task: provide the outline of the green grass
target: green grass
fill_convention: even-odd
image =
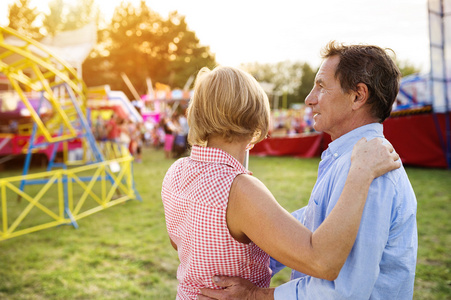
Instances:
[[[177,285],[176,276],[178,261],[176,252],[171,247],[167,237],[160,195],[161,182],[166,171],[174,160],[165,160],[162,151],[144,149],[143,163],[134,165],[136,186],[144,201],[130,201],[79,220],[79,230],[69,226],[60,226],[21,236],[0,242],[0,299],[174,299]],[[451,172],[446,170],[406,168],[417,196],[418,208],[419,249],[414,299],[451,299]],[[251,169],[268,187],[287,210],[292,211],[306,204],[315,181],[319,159],[299,159],[284,157],[252,157],[250,161]],[[289,269],[273,277],[272,285],[278,285],[289,279]],[[22,172],[19,169],[0,172],[1,178]]]

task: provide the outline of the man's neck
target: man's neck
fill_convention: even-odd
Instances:
[[[338,135],[333,136],[333,135],[329,133],[327,133],[331,135],[331,139],[334,140],[360,127],[370,124],[374,123],[378,123],[378,119],[371,116],[367,114],[366,114],[362,116],[357,116],[351,119],[347,126],[346,130],[344,130]]]

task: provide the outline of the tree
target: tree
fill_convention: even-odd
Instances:
[[[169,43],[169,52],[172,52],[169,57],[171,62],[168,67],[169,73],[169,77],[167,81],[170,86],[182,88],[189,77],[193,75],[203,67],[213,68],[216,64],[215,58],[214,54],[210,51],[209,47],[201,45],[199,40],[194,32],[189,30],[184,16],[179,15],[176,11],[170,14],[169,18],[166,22],[170,30],[168,34],[169,34],[173,37]]]
[[[295,97],[301,101],[303,103],[313,87],[315,79],[316,73],[316,71],[312,69],[310,65],[308,63],[304,63],[302,66],[302,74],[299,85],[295,92]]]
[[[402,61],[400,61],[396,60],[396,63],[401,72],[401,73],[403,77],[407,76],[411,74],[418,73],[420,72],[420,69],[412,64],[412,63],[406,60]]]
[[[98,9],[95,9],[94,0],[80,0],[75,2],[71,1],[57,0],[53,0],[49,2],[49,9],[50,13],[46,14],[43,21],[43,25],[47,34],[54,35],[59,32],[73,30],[80,28],[92,22],[97,22],[99,18],[99,13]]]
[[[182,88],[190,76],[194,74],[203,66],[214,67],[215,59],[208,47],[200,45],[199,40],[194,32],[189,30],[185,18],[176,12],[172,12],[167,19],[163,19],[159,14],[149,9],[144,1],[141,1],[140,6],[135,8],[131,3],[122,2],[120,6],[116,8],[111,22],[107,28],[99,33],[99,46],[93,51],[85,62],[83,67],[85,80],[88,85],[109,84],[114,89],[122,90],[131,96],[120,75],[122,73],[126,74],[138,92],[142,94],[146,92],[146,78],[151,78],[153,82],[160,82],[169,85],[173,88]]]
[[[82,27],[90,23],[94,22],[98,23],[99,17],[99,10],[94,4],[94,0],[80,0],[76,1],[70,1],[69,10],[65,16],[65,21],[63,31],[70,30],[74,30]]]
[[[8,27],[14,29],[23,35],[33,39],[38,39],[42,37],[42,36],[36,23],[37,17],[41,14],[35,10],[37,9],[31,6],[30,0],[19,0],[9,6],[8,18],[9,22]]]
[[[272,94],[277,97],[281,97],[281,101],[279,107],[284,107],[288,108],[295,103],[303,103],[306,96],[312,87],[315,74],[310,66],[306,63],[286,61],[273,64],[269,63],[264,64],[254,63],[243,64],[240,66],[251,74],[260,82],[266,82],[272,84],[273,88]]]
[[[99,16],[99,12],[94,5],[94,0],[80,0],[74,3],[73,1],[53,0],[49,2],[49,14],[44,14],[36,10],[36,8],[31,6],[31,0],[18,0],[13,4],[9,6],[9,15],[8,13],[9,22],[8,26],[18,31],[22,34],[31,38],[39,40],[42,36],[47,34],[54,35],[61,31],[74,30],[80,28],[89,23],[94,22],[98,22]],[[44,19],[40,20],[41,15]]]
[[[49,3],[49,7],[50,13],[45,15],[45,17],[43,21],[43,26],[48,34],[53,35],[53,36],[58,32],[59,32],[63,30],[63,0],[54,0],[50,2]]]

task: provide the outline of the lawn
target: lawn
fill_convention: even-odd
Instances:
[[[143,163],[133,165],[136,185],[143,201],[131,201],[102,211],[78,221],[79,229],[75,229],[71,226],[61,226],[32,233],[0,242],[0,299],[175,299],[177,282],[175,277],[178,259],[167,238],[160,195],[162,178],[173,160],[166,160],[162,151],[144,148]],[[419,247],[414,299],[451,299],[451,171],[445,170],[407,167],[407,171],[417,196],[418,204],[418,215]],[[284,157],[250,157],[250,168],[269,188],[287,210],[292,211],[306,204],[316,178],[316,171],[319,159],[299,159]],[[273,278],[272,285],[278,285],[289,279],[289,269]],[[0,178],[21,173],[20,169],[0,172]]]

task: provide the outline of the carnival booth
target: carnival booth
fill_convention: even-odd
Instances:
[[[404,164],[425,167],[451,168],[451,132],[450,128],[451,108],[451,14],[451,0],[428,0],[430,43],[430,58],[431,64],[429,73],[424,75],[415,74],[402,79],[400,91],[391,117],[384,122],[384,135],[390,140],[401,157]]]
[[[450,127],[451,109],[451,0],[428,0],[430,36],[431,70],[428,74],[416,74],[402,78],[400,90],[390,118],[384,121],[384,133],[386,137],[393,145],[405,165],[440,168],[451,168],[451,131]],[[331,140],[327,134],[314,132],[294,136],[272,137],[261,142],[252,149],[250,154],[257,155],[288,155],[298,157],[315,157],[325,150]]]
[[[149,121],[158,124],[163,114],[172,115],[178,108],[186,108],[192,96],[193,91],[188,89],[189,83],[188,81],[184,89],[171,89],[170,86],[157,82],[155,85],[155,89],[150,88],[147,94],[142,96],[141,99],[143,101],[142,114],[144,122]]]
[[[117,116],[121,119],[128,120],[135,123],[143,123],[143,118],[136,108],[128,98],[122,91],[112,91],[109,85],[103,85],[105,86],[93,87],[88,88],[88,96],[87,105],[90,110],[91,120],[94,121],[99,115],[105,120],[109,120],[114,113]]]

